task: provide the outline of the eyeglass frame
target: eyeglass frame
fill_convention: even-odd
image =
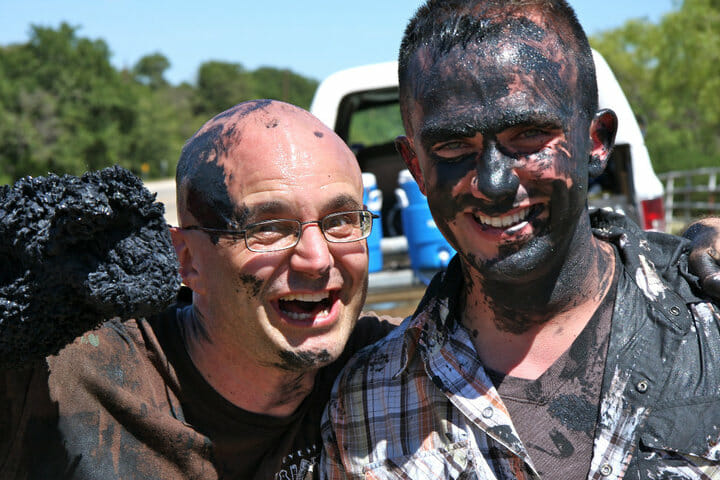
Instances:
[[[317,224],[325,240],[329,243],[339,244],[356,242],[368,238],[372,232],[373,220],[380,218],[377,214],[365,209],[332,212],[318,220],[302,222],[296,219],[278,218],[258,222],[248,225],[243,230],[217,229],[193,225],[185,227],[175,227],[180,230],[185,230],[202,231],[209,234],[224,235],[235,237],[242,237],[246,248],[251,251],[257,253],[269,253],[286,250],[293,248],[298,244],[304,230],[303,226],[311,224]],[[278,222],[289,222],[298,223],[297,235],[294,242],[290,245],[268,250],[257,250],[249,246],[247,236],[247,231],[260,225]],[[328,238],[326,233],[322,226],[322,222],[329,217],[336,215],[348,214],[349,213],[357,213],[370,214],[370,227],[367,234],[351,240],[337,240]]]

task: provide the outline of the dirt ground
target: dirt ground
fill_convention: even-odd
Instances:
[[[372,292],[368,294],[364,310],[373,311],[379,314],[388,315],[402,319],[412,314],[415,310],[425,290],[425,285],[420,285],[402,289],[379,292]]]

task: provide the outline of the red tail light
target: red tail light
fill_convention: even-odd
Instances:
[[[654,230],[664,232],[666,227],[665,216],[665,211],[662,197],[641,201],[643,217],[643,228],[647,230]]]

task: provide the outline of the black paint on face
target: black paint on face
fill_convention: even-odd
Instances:
[[[285,370],[294,371],[300,371],[304,372],[310,370],[315,369],[328,363],[332,360],[331,354],[326,350],[322,350],[319,352],[309,352],[301,351],[297,352],[285,351],[280,351],[279,354],[281,362],[275,365],[277,367]]]
[[[315,131],[314,134],[317,138],[323,138],[324,134],[323,133],[319,131]]]
[[[263,281],[255,276],[251,274],[241,274],[239,278],[241,283],[251,297],[257,297],[261,290],[263,285]]]
[[[409,109],[414,145],[424,177],[429,204],[438,227],[472,268],[484,275],[505,280],[529,274],[563,252],[572,238],[585,206],[589,147],[588,122],[578,106],[577,73],[573,63],[563,54],[570,48],[561,38],[526,19],[510,19],[489,30],[480,42],[454,47],[444,56],[437,55],[428,47],[417,52],[411,64],[415,102]],[[468,227],[461,227],[459,219],[469,212],[487,216],[498,216],[525,205],[532,205],[527,221],[532,225],[532,235],[517,234],[513,240],[493,245],[483,245]],[[532,137],[537,131],[548,138],[539,148],[525,149],[525,136]],[[459,148],[457,157],[450,155],[452,141],[475,141],[469,148]],[[444,144],[451,145],[442,152],[436,149]]]

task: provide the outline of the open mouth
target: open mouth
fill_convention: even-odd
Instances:
[[[510,214],[497,216],[488,216],[478,213],[474,213],[473,217],[476,222],[484,227],[490,228],[505,229],[506,233],[510,234],[521,229],[538,216],[543,209],[540,203],[535,205],[521,209]]]
[[[278,306],[281,313],[293,320],[300,321],[307,321],[328,316],[332,306],[334,295],[330,292],[321,292],[319,293],[302,293],[286,295],[278,299]]]

